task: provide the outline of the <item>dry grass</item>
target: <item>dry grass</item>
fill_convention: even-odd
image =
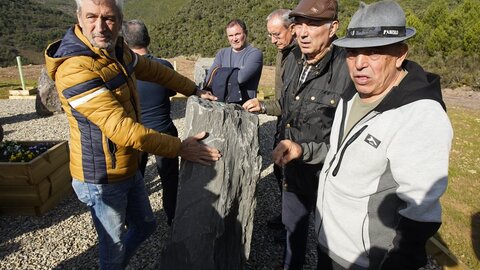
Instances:
[[[9,92],[7,91],[17,89],[21,89],[22,86],[20,77],[19,72],[17,67],[8,67],[6,68],[0,68],[0,99],[4,99],[8,98]],[[24,76],[25,83],[27,87],[36,87],[37,85],[38,79],[40,72],[42,66],[36,65],[26,65],[22,67],[22,72]]]
[[[480,239],[480,195],[479,197],[480,185],[479,179],[480,173],[480,111],[467,109],[459,107],[450,107],[448,113],[454,129],[454,139],[450,156],[449,177],[449,183],[446,194],[442,198],[442,203],[444,211],[443,216],[443,224],[440,230],[440,236],[443,241],[456,257],[467,265],[472,269],[480,269],[480,261],[479,263],[480,249],[479,245]]]

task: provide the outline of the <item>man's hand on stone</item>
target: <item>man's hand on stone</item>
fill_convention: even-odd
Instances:
[[[218,98],[212,94],[212,92],[200,89],[197,89],[195,94],[200,97],[200,98],[209,100],[216,101]]]
[[[260,112],[261,110],[260,101],[256,98],[252,98],[254,99],[247,100],[242,106],[243,108],[249,112]]]
[[[290,140],[282,140],[275,148],[272,153],[272,158],[275,164],[279,165],[280,166],[284,166],[289,162],[294,159],[298,159],[302,156],[303,152],[303,151],[302,147],[298,144]]]
[[[212,161],[216,161],[220,159],[221,155],[219,151],[204,144],[199,142],[207,136],[207,132],[202,132],[190,137],[186,138],[182,143],[179,153],[179,156],[186,160],[202,164],[203,165],[212,165]]]

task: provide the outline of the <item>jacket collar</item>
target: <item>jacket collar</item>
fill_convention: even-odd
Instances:
[[[435,74],[427,72],[419,65],[413,61],[405,60],[402,67],[409,72],[403,79],[398,86],[394,87],[384,98],[380,104],[375,109],[375,111],[382,112],[397,108],[422,99],[430,99],[439,102],[445,111],[447,109],[442,98],[440,83],[440,77]],[[342,95],[342,99],[349,101],[352,99],[356,92],[354,84],[350,84],[353,85],[347,89]]]

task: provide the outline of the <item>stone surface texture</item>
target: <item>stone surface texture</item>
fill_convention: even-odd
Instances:
[[[259,152],[259,137],[258,133],[259,123],[258,116],[247,112],[237,105],[206,101],[193,96],[188,99],[186,113],[186,126],[187,136],[192,136],[203,131],[207,131],[209,135],[202,141],[207,145],[219,149],[224,156],[212,166],[207,166],[186,161],[181,162],[180,178],[175,221],[174,219],[171,236],[162,255],[161,269],[244,269],[250,252],[250,246],[253,227],[254,210],[256,206],[255,193],[257,183],[260,178],[262,159]]]

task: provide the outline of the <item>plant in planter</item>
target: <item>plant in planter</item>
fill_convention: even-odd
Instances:
[[[35,215],[39,216],[51,209],[60,201],[71,193],[71,177],[69,167],[69,150],[67,141],[6,141],[0,143],[0,215]]]
[[[14,141],[6,141],[4,142],[0,142],[0,162],[27,162],[33,160],[33,159],[49,149],[54,144],[50,143],[41,143],[34,145],[27,145]]]

